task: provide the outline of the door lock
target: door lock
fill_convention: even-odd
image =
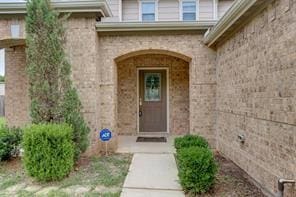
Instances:
[[[142,115],[142,111],[139,111],[139,117],[143,116]]]
[[[139,98],[139,105],[142,106],[142,98]]]

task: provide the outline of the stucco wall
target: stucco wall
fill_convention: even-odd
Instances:
[[[277,187],[277,179],[282,178],[296,179],[296,57],[296,4],[285,0],[278,0],[241,29],[226,42],[219,46],[217,52],[217,121],[216,126],[218,150],[230,158],[264,187],[274,194]],[[247,137],[244,145],[240,144],[237,139],[237,134],[243,134]],[[289,187],[286,192],[292,197]]]
[[[138,117],[137,108],[137,68],[152,67],[164,67],[169,69],[168,77],[169,83],[169,111],[170,109],[169,119],[170,127],[169,134],[185,134],[189,133],[189,64],[181,59],[165,55],[141,55],[126,59],[118,64],[118,115],[118,133],[123,134],[137,134],[137,115]]]
[[[215,146],[214,125],[215,91],[215,52],[204,45],[202,41],[203,37],[202,34],[188,34],[182,33],[177,34],[163,33],[155,34],[151,33],[148,34],[99,36],[100,60],[99,64],[101,79],[100,83],[101,95],[101,119],[102,124],[108,125],[115,130],[117,130],[117,108],[117,66],[114,60],[118,57],[133,52],[144,50],[148,50],[156,49],[166,51],[171,51],[191,57],[192,59],[189,66],[189,94],[190,122],[189,129],[190,133],[203,135],[210,141],[211,145]]]

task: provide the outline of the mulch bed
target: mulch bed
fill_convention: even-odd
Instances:
[[[208,193],[200,195],[196,195],[199,197],[265,197],[265,196],[261,191],[261,190],[254,185],[250,180],[250,177],[240,168],[236,165],[230,160],[225,158],[218,153],[216,153],[215,158],[219,165],[219,172],[217,176],[216,184],[214,186]]]

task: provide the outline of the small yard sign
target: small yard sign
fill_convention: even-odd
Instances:
[[[108,141],[112,138],[112,134],[110,130],[108,129],[102,129],[99,134],[99,136],[100,140],[104,142],[105,144],[105,152],[107,156],[108,153]]]
[[[100,139],[105,142],[109,141],[112,137],[112,134],[110,130],[108,129],[104,129],[100,131]]]

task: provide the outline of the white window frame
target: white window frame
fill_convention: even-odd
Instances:
[[[219,1],[217,0],[213,0],[213,20],[218,20],[218,5]]]
[[[138,0],[139,8],[139,21],[142,22],[149,22],[147,21],[143,21],[142,18],[142,3],[146,3],[147,1],[147,3],[152,2],[155,4],[155,21],[158,21],[158,0]]]
[[[119,22],[122,22],[123,15],[122,14],[123,5],[122,4],[122,0],[118,0],[119,8],[118,10]]]
[[[195,10],[196,14],[196,20],[194,21],[198,21],[199,19],[199,0],[179,0],[179,19],[180,21],[184,21],[183,18],[183,2],[191,2],[195,1],[196,5],[196,12]],[[184,22],[188,22],[190,21],[186,21]]]

